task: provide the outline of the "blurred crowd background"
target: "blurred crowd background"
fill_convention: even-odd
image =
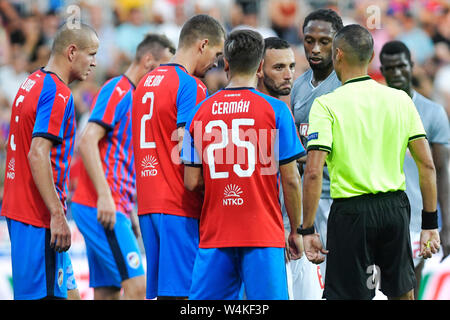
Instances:
[[[450,0],[233,0],[75,0],[71,1],[55,0],[0,0],[0,204],[3,191],[5,156],[4,146],[8,136],[11,106],[19,86],[31,72],[46,65],[54,36],[59,25],[68,19],[79,18],[94,27],[99,35],[100,47],[97,56],[97,67],[87,81],[70,84],[74,96],[78,122],[86,115],[98,90],[105,80],[124,72],[134,55],[135,48],[145,34],[151,32],[164,34],[177,45],[179,32],[184,22],[193,14],[206,13],[221,21],[227,32],[238,26],[246,26],[259,30],[264,37],[278,36],[290,42],[295,50],[297,66],[295,79],[309,67],[304,57],[302,27],[303,21],[307,14],[318,8],[332,8],[340,14],[345,24],[358,23],[367,27],[374,36],[376,56],[370,67],[370,75],[380,82],[384,81],[380,73],[378,54],[385,42],[395,39],[405,42],[412,52],[414,65],[414,86],[417,91],[444,106],[450,119]]]

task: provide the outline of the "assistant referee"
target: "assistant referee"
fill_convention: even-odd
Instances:
[[[304,178],[303,224],[299,231],[303,236],[305,254],[311,262],[320,263],[324,258],[323,254],[328,254],[324,294],[325,299],[372,299],[375,294],[375,286],[372,282],[373,265],[380,273],[380,289],[388,298],[413,299],[413,289],[415,285],[415,276],[409,237],[410,206],[405,191],[405,180],[403,166],[406,148],[409,148],[419,170],[420,184],[423,200],[421,244],[421,255],[427,258],[438,251],[440,244],[437,221],[436,173],[423,126],[413,102],[405,92],[382,85],[367,76],[368,65],[373,57],[373,40],[369,32],[360,25],[347,25],[338,32],[333,41],[333,60],[334,68],[343,85],[331,93],[317,98],[314,102],[309,115],[310,122],[307,148],[308,154]],[[326,160],[329,169],[331,185],[330,190],[333,201],[328,222],[327,251],[323,247],[313,225],[321,190],[323,167]]]

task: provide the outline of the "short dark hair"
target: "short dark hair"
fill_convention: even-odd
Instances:
[[[312,12],[306,16],[302,29],[304,31],[305,28],[310,21],[315,20],[329,22],[331,23],[332,27],[335,31],[336,32],[342,29],[343,27],[343,23],[341,17],[334,11],[330,9],[319,9]]]
[[[410,63],[412,63],[410,50],[408,48],[403,42],[396,40],[394,41],[390,41],[384,44],[379,55],[379,58],[381,62],[382,60],[382,56],[385,55],[393,55],[402,53],[406,53],[405,54],[407,58]]]
[[[264,39],[264,55],[267,49],[287,49],[291,47],[288,41],[285,40],[278,37],[269,37]]]
[[[357,63],[368,63],[372,57],[374,41],[369,31],[365,28],[358,24],[352,24],[344,27],[335,35],[333,42],[333,47],[338,47],[344,51],[346,55],[348,60]]]
[[[232,73],[236,73],[249,74],[256,71],[262,59],[264,50],[264,42],[263,38],[259,32],[248,29],[239,29],[230,33],[227,38],[224,45],[224,56],[229,64],[231,74]]]
[[[226,36],[225,30],[219,22],[211,16],[203,14],[199,14],[192,17],[186,22],[184,24],[181,30],[179,38],[179,47],[189,46],[197,41],[197,40],[207,38],[212,46],[219,44],[221,39],[224,39]]]
[[[136,51],[135,60],[140,61],[142,57],[148,52],[151,52],[155,58],[155,59],[159,60],[163,51],[167,48],[172,54],[175,52],[175,48],[171,41],[164,35],[149,33],[144,38],[137,47]]]

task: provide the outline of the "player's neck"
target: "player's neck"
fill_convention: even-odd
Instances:
[[[329,75],[334,71],[333,67],[325,69],[312,69],[313,73],[312,79],[312,83],[315,87],[317,86],[326,79],[327,79]]]
[[[194,75],[194,73],[196,66],[197,62],[194,57],[196,56],[189,50],[183,49],[178,50],[171,60],[170,63],[173,63],[178,64],[183,66],[189,74]]]
[[[74,79],[70,79],[70,72],[66,65],[58,60],[55,56],[51,56],[47,64],[44,68],[45,71],[51,72],[55,74],[67,85],[71,82]]]
[[[403,90],[404,91],[411,97],[409,98],[413,98],[413,93],[412,86],[411,83],[408,87]]]
[[[145,74],[142,70],[146,71],[145,70],[145,69],[134,63],[132,63],[128,68],[124,74],[133,84],[136,87],[140,80]]]
[[[265,85],[261,82],[263,81],[258,81],[258,83],[256,89],[260,92],[265,94],[270,95],[270,94],[267,89]]]
[[[256,73],[255,75],[249,76],[235,75],[237,76],[231,76],[230,80],[226,88],[230,88],[249,87],[256,88],[257,84],[257,78]]]

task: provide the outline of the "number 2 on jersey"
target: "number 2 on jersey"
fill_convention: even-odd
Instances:
[[[144,114],[141,119],[140,130],[140,148],[143,149],[156,148],[156,143],[154,142],[149,142],[144,139],[146,139],[145,128],[146,121],[151,119],[153,114],[154,98],[154,93],[152,92],[146,92],[142,98],[142,104],[146,104],[148,99],[150,99],[150,109],[148,114]]]
[[[11,133],[10,138],[10,146],[12,151],[15,151],[16,149],[15,137],[14,133]],[[24,95],[19,95],[21,96],[17,97],[15,104],[15,107],[19,107],[19,105],[23,102],[24,98]],[[16,115],[15,120],[16,124],[19,120],[19,116],[17,115]]]
[[[241,140],[239,136],[239,126],[253,126],[255,121],[254,119],[242,118],[244,119],[232,119],[232,141],[236,146],[246,148],[248,155],[248,168],[244,171],[240,164],[233,164],[233,171],[240,177],[249,177],[254,173],[256,161],[255,148],[251,142]],[[229,172],[217,172],[215,168],[214,155],[214,151],[218,149],[225,149],[229,142],[228,137],[228,125],[222,120],[213,120],[208,123],[205,128],[206,133],[212,133],[212,128],[217,127],[221,129],[222,142],[211,144],[206,148],[211,179],[225,178],[229,178]]]

